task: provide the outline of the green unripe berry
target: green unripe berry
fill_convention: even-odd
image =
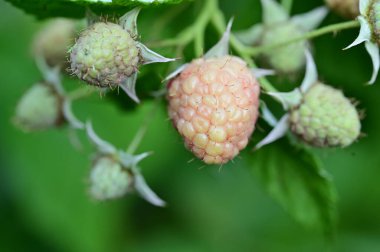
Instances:
[[[75,36],[75,25],[74,21],[68,19],[60,18],[56,18],[45,25],[36,35],[33,42],[32,47],[32,51],[34,56],[44,58],[48,65],[53,66],[62,65],[66,63],[68,54],[68,49],[73,45]]]
[[[50,85],[41,83],[34,85],[23,95],[16,108],[16,112],[14,120],[17,126],[18,126],[24,130],[29,131],[43,130],[49,128],[57,126],[63,122],[63,116],[61,110],[62,105],[62,101],[61,97],[57,94],[54,88]]]
[[[301,104],[291,110],[289,119],[292,132],[310,145],[318,147],[344,147],[350,145],[359,137],[361,125],[358,112],[349,99],[345,97],[341,91],[321,83],[316,83],[310,88],[304,96]]]
[[[72,47],[70,56],[71,62],[71,70],[80,78],[90,84],[102,87],[115,87],[123,83],[126,79],[137,71],[140,60],[140,51],[134,38],[125,30],[119,24],[99,22],[94,24],[84,31],[83,31],[75,45]]]
[[[304,52],[306,48],[306,43],[301,41],[301,42],[292,43],[288,45],[275,48],[269,51],[264,53],[265,58],[271,66],[277,71],[281,73],[292,73],[296,72],[304,66],[305,62]],[[267,28],[264,33],[261,42],[262,45],[267,45],[278,44],[286,41],[292,38],[302,35],[302,33],[298,27],[294,24],[290,22],[285,22],[287,23],[277,24]]]
[[[99,200],[105,200],[118,198],[123,196],[127,193],[130,188],[132,182],[132,178],[128,171],[123,168],[120,163],[115,160],[112,157],[104,156],[96,160],[92,169],[89,180],[90,184],[90,194],[94,199]]]

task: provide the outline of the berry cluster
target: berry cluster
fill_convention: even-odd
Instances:
[[[167,85],[165,91],[168,104],[168,114],[175,128],[183,138],[186,147],[199,159],[208,164],[224,164],[232,160],[248,145],[255,130],[261,104],[263,118],[275,129],[255,146],[258,149],[289,133],[297,137],[299,143],[320,148],[349,146],[359,138],[361,127],[360,115],[354,104],[338,90],[321,82],[318,78],[316,66],[309,50],[310,43],[305,40],[300,40],[261,51],[259,59],[275,71],[258,69],[246,54],[231,55],[229,50],[232,21],[230,21],[220,41],[206,53],[181,66],[166,78]],[[148,153],[138,155],[120,150],[96,135],[90,122],[84,124],[75,117],[71,109],[71,103],[74,98],[67,93],[61,84],[59,71],[65,66],[68,46],[71,73],[88,84],[103,91],[121,87],[133,101],[139,102],[135,89],[138,73],[141,65],[174,61],[150,50],[138,40],[136,20],[139,12],[138,7],[123,15],[116,24],[99,19],[91,21],[88,27],[81,32],[75,42],[74,21],[64,20],[53,21],[38,34],[33,45],[33,50],[44,79],[35,85],[22,97],[16,110],[15,123],[27,131],[39,130],[61,126],[67,123],[71,129],[85,129],[90,140],[97,148],[89,179],[91,196],[99,200],[114,199],[134,191],[153,204],[161,207],[165,204],[147,185],[138,167],[138,162],[147,157]],[[320,7],[308,13],[291,17],[281,5],[273,0],[262,0],[263,10],[263,22],[233,35],[238,48],[265,47],[272,44],[280,44],[303,35],[319,26],[327,13],[326,7]],[[379,26],[380,0],[365,0],[353,1],[327,1],[328,5],[349,17],[360,13],[361,32],[358,38],[350,47],[365,42],[374,64],[374,72],[371,83],[375,81],[379,67]],[[265,88],[263,76],[274,73],[292,77],[306,66],[306,75],[300,87],[287,93]],[[286,112],[279,122],[260,99],[260,93],[267,94],[282,104]]]

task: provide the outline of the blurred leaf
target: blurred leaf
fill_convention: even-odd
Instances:
[[[310,151],[292,146],[285,140],[283,140],[260,150],[252,155],[252,159],[253,169],[257,171],[270,195],[288,212],[298,221],[302,224],[309,227],[315,227],[322,226],[327,238],[333,238],[335,232],[336,218],[336,191],[330,175],[324,170],[316,156]]]
[[[36,0],[32,1],[16,0],[5,0],[29,13],[41,18],[60,16],[68,17],[72,17],[79,18],[84,16],[86,8],[90,8],[95,11],[100,10],[102,14],[123,9],[127,7],[144,6],[154,5],[155,6],[162,4],[174,4],[179,3],[183,0]]]

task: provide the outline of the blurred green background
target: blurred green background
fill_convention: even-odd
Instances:
[[[325,251],[322,234],[317,230],[304,229],[267,195],[249,162],[256,154],[245,150],[235,163],[226,165],[219,172],[219,167],[203,167],[199,161],[189,162],[193,156],[185,150],[181,140],[171,126],[164,105],[159,110],[139,151],[154,151],[154,155],[141,163],[143,172],[153,189],[168,202],[168,207],[161,209],[150,205],[135,195],[130,195],[117,201],[102,203],[93,202],[88,196],[86,190],[86,177],[89,171],[91,148],[82,132],[80,138],[84,144],[84,150],[76,151],[69,142],[67,129],[26,134],[13,127],[11,120],[17,101],[26,89],[41,78],[29,52],[30,41],[41,22],[0,0],[0,204],[0,251],[56,251],[85,252],[124,251],[280,251]],[[326,168],[332,173],[339,193],[339,231],[334,250],[348,252],[380,252],[380,115],[380,83],[369,88],[363,84],[369,79],[372,67],[369,57],[362,46],[346,51],[341,50],[355,38],[358,30],[343,31],[336,36],[328,35],[314,40],[315,57],[322,80],[344,90],[347,96],[357,98],[366,114],[363,124],[363,132],[367,135],[350,148],[318,151]],[[121,148],[125,148],[150,110],[153,102],[145,101],[139,108],[124,110],[130,104],[123,94],[117,103],[108,98],[93,96],[75,103],[74,108],[80,119],[91,118],[99,135]],[[139,26],[144,42],[175,35],[176,29],[192,22],[197,14],[197,8],[185,10],[184,14],[165,26],[162,34],[148,30],[159,24],[151,21],[162,13],[174,12],[179,7],[161,7],[143,11],[139,21]],[[227,17],[235,15],[234,29],[245,28],[261,20],[259,1],[223,0],[221,6]],[[324,3],[320,0],[296,1],[292,13],[302,13]],[[141,77],[139,90],[159,84],[161,75],[150,78]],[[67,78],[64,83],[71,89],[81,85],[78,80]],[[334,14],[330,14],[323,24],[344,21]],[[154,66],[147,66],[148,71],[154,70]],[[211,28],[209,36],[216,36]],[[282,79],[273,79],[281,84]]]

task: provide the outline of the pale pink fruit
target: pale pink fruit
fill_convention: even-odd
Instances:
[[[208,59],[201,58],[193,61],[176,77],[168,85],[169,114],[175,127],[184,138],[186,147],[207,164],[223,164],[234,158],[241,150],[247,146],[250,137],[254,129],[258,114],[260,86],[244,61],[232,55]]]

